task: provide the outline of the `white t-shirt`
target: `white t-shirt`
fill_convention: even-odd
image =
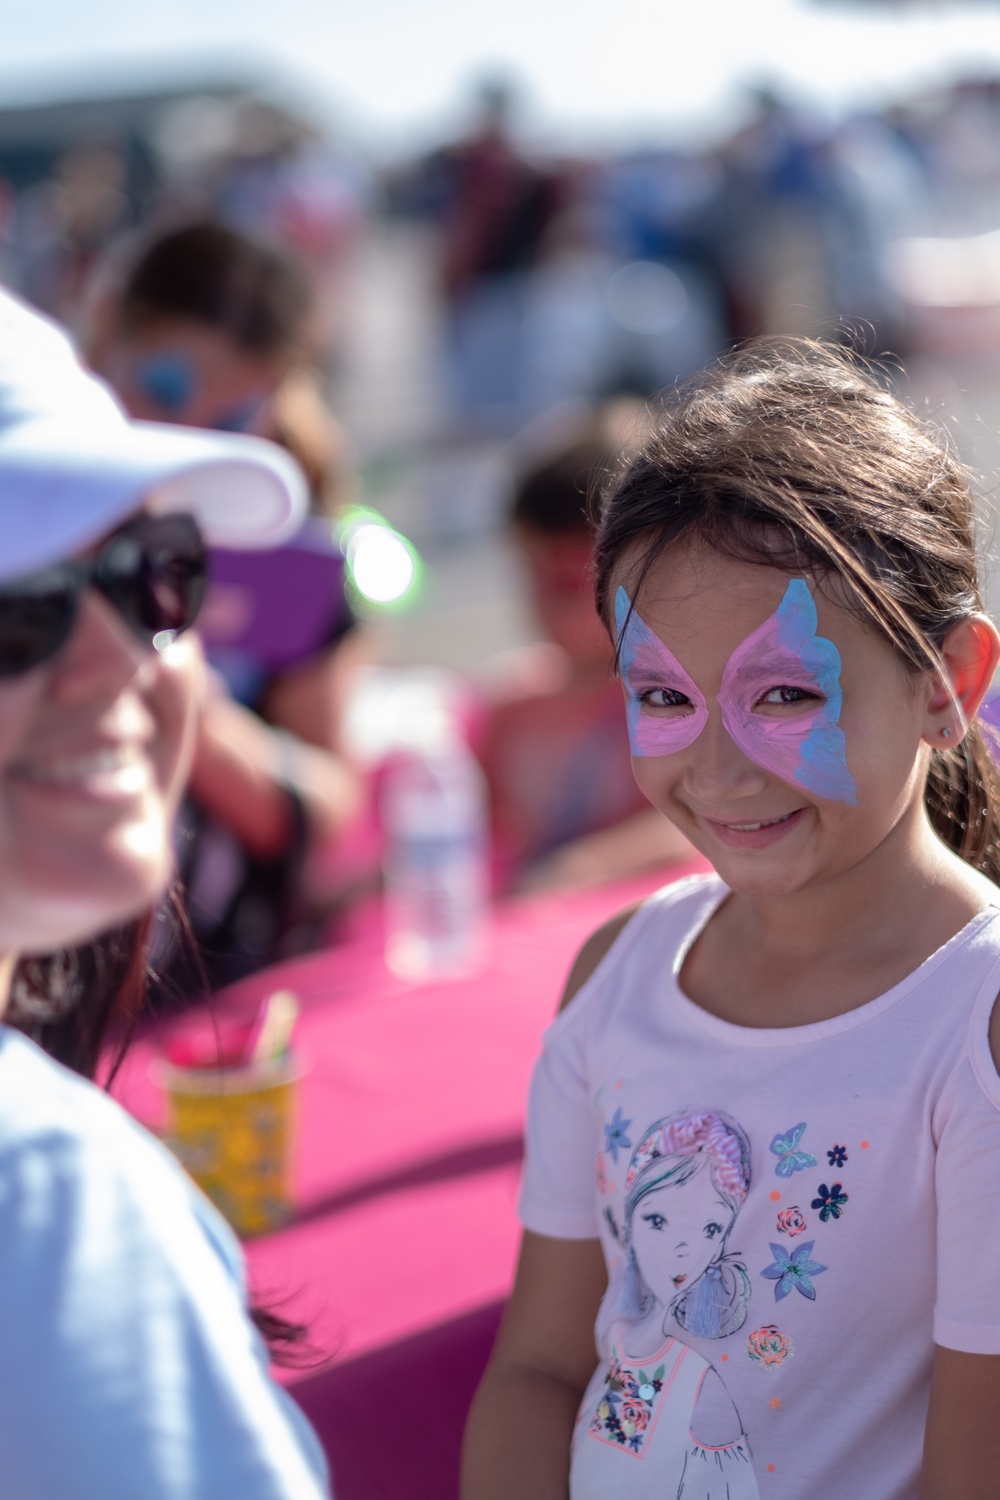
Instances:
[[[727,892],[716,877],[699,877],[665,889],[640,908],[577,997],[548,1030],[532,1084],[521,1214],[528,1229],[557,1238],[601,1237],[610,1279],[595,1331],[600,1360],[582,1404],[573,1442],[571,1500],[756,1500],[916,1500],[933,1343],[972,1353],[1000,1354],[1000,1085],[988,1046],[989,1018],[1000,987],[1000,909],[989,907],[900,984],[875,1000],[832,1020],[788,1029],[747,1029],[712,1016],[683,995],[676,978],[692,941]]]
[[[167,1152],[101,1091],[57,1064],[22,1035],[0,1025],[0,1494],[8,1500],[317,1500],[328,1493],[325,1460],[314,1433],[295,1403],[269,1378],[264,1344],[246,1315],[242,1257],[232,1233]]]

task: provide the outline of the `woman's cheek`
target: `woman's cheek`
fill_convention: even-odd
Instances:
[[[46,673],[43,667],[0,682],[0,776],[12,761],[19,759],[38,715],[46,681]]]
[[[204,693],[206,669],[200,643],[195,635],[188,633],[159,653],[155,662],[154,679],[148,697],[148,703],[157,725],[157,783],[171,817],[180,799],[187,782],[193,750],[199,703]]]

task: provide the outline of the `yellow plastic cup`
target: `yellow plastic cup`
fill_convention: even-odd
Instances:
[[[182,1069],[163,1062],[159,1070],[167,1101],[166,1143],[237,1233],[246,1238],[268,1232],[287,1222],[293,1210],[293,1163],[301,1064],[291,1057],[274,1064],[234,1069]]]

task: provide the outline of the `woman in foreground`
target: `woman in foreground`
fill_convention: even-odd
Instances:
[[[899,403],[835,349],[797,342],[735,354],[674,400],[652,438],[605,498],[596,551],[597,605],[617,645],[636,779],[648,798],[711,860],[719,874],[673,885],[593,935],[579,957],[532,1082],[521,1211],[526,1233],[513,1301],[469,1424],[464,1484],[466,1500],[756,1500],[987,1500],[998,1492],[1000,1388],[1000,1018],[1000,826],[995,775],[975,716],[1000,658],[997,630],[981,611],[969,483],[959,464]]]
[[[127,424],[107,391],[83,373],[60,332],[6,295],[0,296],[0,1011],[36,1019],[97,1005],[96,970],[78,966],[76,949],[152,908],[170,872],[169,829],[186,770],[197,708],[200,658],[179,632],[192,622],[205,584],[201,529],[231,545],[266,545],[293,525],[303,505],[295,469],[264,443]],[[98,1089],[54,1062],[11,1025],[0,1024],[0,1489],[7,1500],[316,1500],[327,1491],[324,1460],[308,1423],[268,1376],[266,1351],[247,1314],[241,1255],[232,1234],[167,1153]],[[239,515],[230,515],[233,485],[244,497]]]

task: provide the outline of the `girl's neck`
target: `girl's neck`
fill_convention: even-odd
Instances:
[[[681,971],[681,988],[704,1009],[736,1024],[755,1027],[785,1027],[817,1023],[860,1007],[898,984],[954,935],[997,894],[991,883],[948,851],[933,832],[921,807],[900,824],[859,866],[799,891],[776,896],[736,893],[728,899],[697,940]]]
[[[758,937],[780,950],[821,952],[829,945],[840,947],[863,941],[865,934],[904,926],[926,910],[956,912],[959,927],[989,901],[990,884],[981,875],[952,854],[935,835],[921,803],[897,823],[888,836],[861,862],[827,880],[785,896],[744,897],[745,915],[757,929]]]

